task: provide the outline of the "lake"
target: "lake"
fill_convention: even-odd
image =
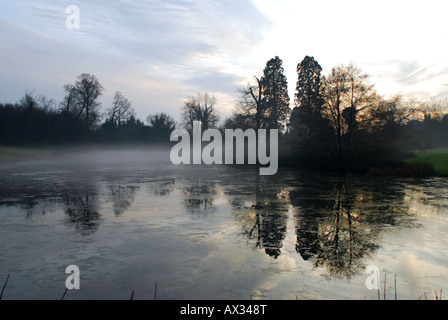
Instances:
[[[273,176],[260,176],[258,168],[229,166],[171,165],[167,151],[127,150],[116,151],[100,150],[93,152],[61,153],[45,159],[0,164],[0,286],[10,276],[2,299],[61,299],[66,288],[67,266],[76,265],[80,271],[80,289],[69,290],[63,299],[129,299],[133,291],[135,299],[262,299],[361,299],[370,300],[395,298],[415,300],[425,297],[433,299],[448,287],[448,178],[413,179],[399,179],[346,175],[319,174],[282,168]],[[373,274],[366,272],[373,266],[379,270],[379,290],[368,286]]]

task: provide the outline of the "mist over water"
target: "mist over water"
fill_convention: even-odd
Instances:
[[[98,149],[86,148],[59,150],[39,159],[0,164],[0,225],[1,230],[0,281],[11,275],[2,299],[60,299],[65,289],[65,267],[76,264],[80,270],[80,290],[70,290],[64,299],[129,299],[131,292],[135,292],[134,299],[153,299],[155,282],[157,282],[157,299],[250,299],[365,299],[377,299],[377,292],[366,288],[366,266],[375,265],[391,280],[396,273],[399,299],[417,299],[425,292],[429,294],[444,288],[448,278],[446,246],[448,242],[448,180],[444,178],[422,179],[400,179],[368,178],[364,176],[319,174],[281,168],[275,176],[260,176],[257,167],[187,165],[176,166],[170,163],[168,148],[148,148]],[[388,298],[392,298],[394,287],[392,279],[387,285]]]

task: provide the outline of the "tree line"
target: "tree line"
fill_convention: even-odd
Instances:
[[[175,121],[171,116],[165,113],[150,114],[146,119],[146,124],[136,117],[136,114],[131,102],[119,91],[115,91],[112,104],[103,111],[99,99],[105,89],[94,75],[84,73],[79,75],[75,83],[64,85],[64,97],[58,105],[55,100],[27,91],[18,103],[13,103],[0,104],[0,144],[13,145],[54,145],[92,142],[101,143],[162,143],[169,140],[170,133],[175,128]]]
[[[280,129],[280,159],[286,164],[317,169],[326,169],[342,171],[353,170],[362,171],[374,165],[385,165],[402,160],[409,151],[425,148],[448,147],[448,101],[435,100],[425,103],[411,102],[400,96],[384,97],[369,82],[368,75],[355,65],[337,65],[326,75],[322,74],[322,68],[314,57],[306,56],[297,66],[297,79],[292,109],[288,91],[288,83],[280,58],[276,56],[268,61],[261,75],[255,75],[252,81],[239,90],[238,102],[232,115],[220,123],[215,95],[202,93],[189,97],[181,108],[181,117],[178,123],[167,113],[149,114],[146,123],[137,118],[131,102],[117,90],[110,105],[103,110],[99,99],[105,89],[94,75],[85,73],[78,76],[75,82],[64,86],[64,98],[58,103],[52,99],[27,91],[18,103],[0,103],[0,144],[13,145],[73,144],[90,142],[101,143],[169,143],[171,133],[177,125],[191,131],[194,121],[201,121],[203,131],[210,128],[227,129]]]
[[[322,67],[312,56],[306,56],[297,66],[297,79],[294,98],[294,108],[289,108],[288,85],[287,80],[283,73],[282,60],[278,57],[269,60],[261,76],[254,76],[254,81],[240,90],[241,96],[236,112],[224,122],[224,128],[270,128],[281,129],[282,133],[279,144],[280,148],[280,159],[286,164],[320,170],[365,172],[373,167],[400,166],[413,150],[448,147],[448,102],[444,100],[434,100],[424,103],[419,103],[407,100],[399,95],[384,98],[369,81],[368,75],[355,65],[337,65],[326,75],[322,75]]]

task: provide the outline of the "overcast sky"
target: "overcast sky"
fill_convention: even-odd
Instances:
[[[0,8],[0,102],[17,102],[27,89],[59,101],[63,98],[63,84],[74,83],[81,73],[93,73],[106,89],[102,98],[103,108],[110,106],[115,91],[121,91],[132,103],[140,119],[144,120],[148,114],[167,112],[177,120],[184,98],[202,92],[213,93],[217,98],[217,107],[223,119],[232,109],[238,96],[237,89],[261,73],[267,61],[277,55],[282,59],[292,101],[296,80],[296,65],[307,55],[313,56],[321,65],[326,75],[334,65],[353,62],[369,75],[379,92],[385,95],[400,94],[420,100],[448,97],[448,30],[446,23],[448,4],[446,0],[407,1],[395,0],[357,1],[239,0],[202,1],[184,0],[139,0],[75,0],[65,1],[1,0]],[[76,5],[80,11],[80,28],[71,30],[66,27],[66,7]]]

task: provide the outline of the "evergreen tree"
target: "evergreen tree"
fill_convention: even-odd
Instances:
[[[282,60],[277,56],[268,61],[264,70],[261,80],[261,85],[263,92],[264,110],[266,114],[268,121],[267,127],[270,129],[282,129],[284,123],[287,119],[291,111],[289,107],[290,99],[288,94],[287,81],[286,76],[283,74],[284,70],[282,66]]]
[[[297,67],[298,80],[296,85],[295,102],[296,107],[293,110],[289,125],[289,129],[293,134],[294,138],[305,139],[310,136],[319,124],[321,116],[322,99],[320,94],[321,80],[321,73],[322,69],[318,62],[312,57],[306,56]]]
[[[298,79],[296,87],[295,102],[296,107],[303,107],[311,109],[314,111],[319,111],[322,103],[322,100],[320,96],[321,76],[322,68],[319,64],[313,57],[307,56],[302,60],[302,62],[298,64],[297,69]]]
[[[302,165],[317,167],[324,165],[325,152],[326,146],[324,139],[329,133],[327,120],[322,117],[322,107],[323,101],[321,95],[321,67],[314,57],[306,56],[297,67],[298,81],[297,81],[295,97],[295,107],[292,112],[288,126],[288,135],[291,148],[296,160]]]

